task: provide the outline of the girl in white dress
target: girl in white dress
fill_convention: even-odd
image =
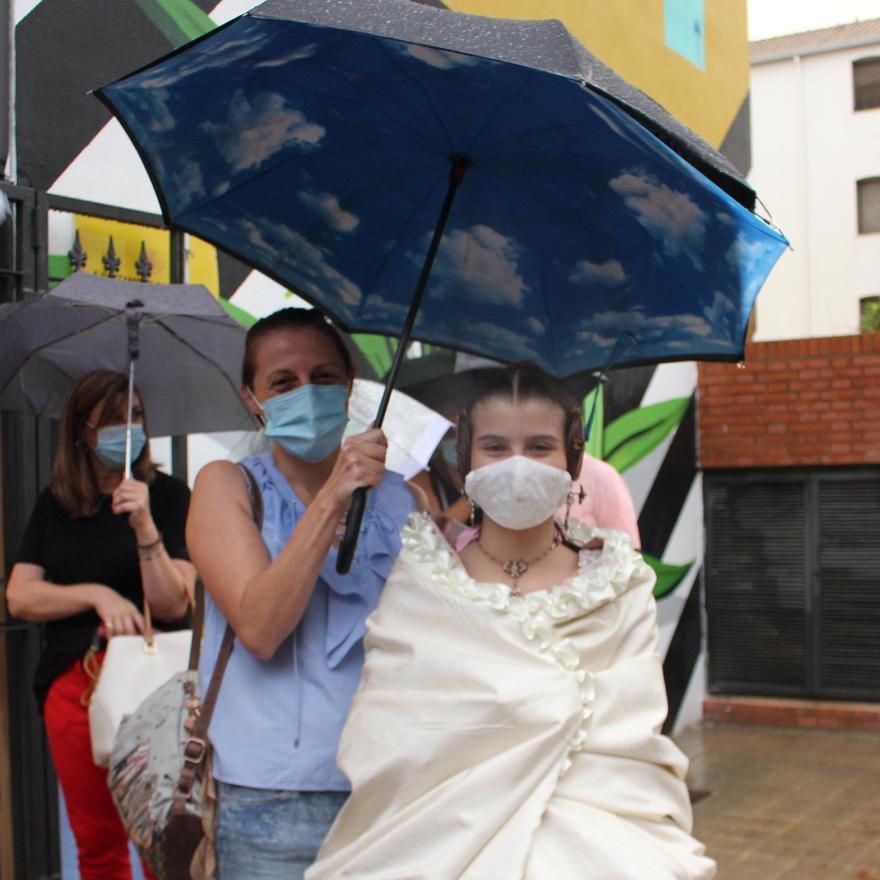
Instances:
[[[716,868],[691,833],[691,811],[685,782],[686,758],[660,730],[667,711],[653,595],[654,575],[624,533],[555,521],[554,510],[568,498],[582,458],[581,414],[550,377],[532,365],[517,365],[499,372],[464,413],[459,424],[459,466],[479,523],[452,543],[426,514],[414,514],[402,531],[403,546],[378,607],[369,620],[364,676],[341,740],[338,765],[352,782],[352,795],[335,822],[306,880],[456,880],[709,880]]]

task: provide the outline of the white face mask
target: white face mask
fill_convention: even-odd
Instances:
[[[527,457],[516,455],[470,471],[465,480],[465,491],[468,497],[495,522],[514,531],[534,527],[550,519],[566,498],[572,482],[571,475],[566,471]]]

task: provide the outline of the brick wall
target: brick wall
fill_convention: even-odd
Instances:
[[[850,336],[754,343],[747,346],[745,369],[729,364],[701,364],[699,368],[698,403],[698,447],[701,468],[772,467],[780,466],[880,464],[880,333]]]

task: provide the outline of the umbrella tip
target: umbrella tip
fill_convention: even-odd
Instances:
[[[126,303],[126,308],[130,309],[137,308],[144,308],[144,303],[139,299],[135,299]]]

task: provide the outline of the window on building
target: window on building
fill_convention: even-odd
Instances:
[[[867,333],[880,332],[880,295],[860,298],[860,328],[862,332]]]
[[[856,60],[853,64],[854,107],[855,111],[880,107],[880,57]]]
[[[858,233],[863,234],[880,232],[880,177],[863,179],[857,182],[858,219]]]

